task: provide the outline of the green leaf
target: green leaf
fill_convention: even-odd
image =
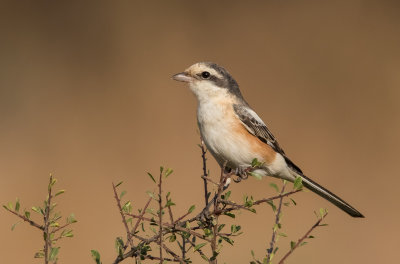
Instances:
[[[50,191],[57,181],[57,179],[53,178],[52,179],[52,175],[50,175],[50,182],[48,186],[48,190]]]
[[[122,191],[119,198],[122,199],[122,198],[126,193],[126,191]]]
[[[36,252],[34,256],[34,258],[44,258],[45,255],[44,254],[43,250],[39,250],[41,251]]]
[[[228,200],[231,194],[231,191],[227,191],[225,194],[221,195],[221,198],[225,200]]]
[[[222,224],[218,226],[218,232],[220,232],[225,226],[225,224]]]
[[[30,219],[30,212],[29,211],[25,211],[24,214],[27,219]]]
[[[167,170],[165,172],[165,176],[166,178],[173,173],[173,170],[171,168],[167,168]]]
[[[114,186],[116,187],[120,186],[123,182],[124,181],[120,181],[119,183]]]
[[[259,180],[261,180],[263,177],[264,176],[260,174],[255,172],[248,172],[248,174],[254,177]]]
[[[209,260],[205,255],[201,255],[201,256],[205,261],[209,262]]]
[[[188,213],[192,213],[195,209],[195,205],[193,205],[189,208]]]
[[[251,165],[253,168],[258,167],[262,165],[263,164],[256,159],[258,158],[254,158],[251,163]]]
[[[194,252],[199,250],[199,249],[203,247],[208,243],[203,243],[196,245],[194,248]]]
[[[299,246],[302,246],[307,244],[309,242],[303,241],[302,244],[301,242]]]
[[[293,250],[296,244],[296,242],[292,241],[291,240],[290,245],[291,249]]]
[[[269,183],[270,187],[274,188],[276,191],[277,192],[279,192],[279,190],[278,186],[274,183],[270,183],[270,185]]]
[[[311,235],[307,237],[309,238],[312,239],[310,238],[315,238],[315,237]]]
[[[235,218],[235,214],[228,212],[226,212],[223,214],[232,218]]]
[[[158,201],[158,200],[153,192],[149,191],[146,191],[147,194],[152,198],[157,201]]]
[[[33,206],[31,209],[35,212],[41,214],[43,214],[41,209],[37,207]]]
[[[162,166],[160,166],[160,173],[162,173],[164,169],[164,167]]]
[[[60,190],[54,195],[57,196],[62,194],[66,191],[64,190]]]
[[[148,172],[147,173],[148,175],[155,184],[156,182],[152,174]]]
[[[302,177],[298,176],[294,181],[294,188],[295,190],[299,190],[302,189],[303,186],[302,181]]]
[[[77,221],[74,214],[72,213],[73,214],[69,214],[71,215],[67,217],[67,223],[70,224],[78,222]]]
[[[274,201],[267,201],[267,205],[268,204],[273,208],[271,209],[275,212],[276,211],[276,207],[274,203],[272,202]]]
[[[14,230],[17,225],[21,223],[20,221],[15,223],[14,223],[11,228],[12,232]]]
[[[14,211],[13,203],[11,202],[9,202],[8,205],[8,209],[11,209],[9,210]]]
[[[223,236],[221,236],[221,238],[230,244],[233,245],[234,241],[231,239],[227,237]]]
[[[66,229],[62,231],[61,236],[62,237],[69,237],[69,238],[73,237],[73,232],[72,230],[68,230]]]
[[[51,248],[51,250],[49,255],[49,259],[50,261],[54,261],[58,258],[57,257],[60,247],[55,247],[57,248]]]
[[[130,201],[128,201],[122,206],[122,210],[127,213],[130,213],[132,209],[132,206]]]
[[[290,199],[295,206],[297,205],[297,204],[294,199],[290,198]]]
[[[280,234],[279,232],[279,236],[286,237],[288,236],[286,234],[281,232]]]
[[[169,237],[169,242],[174,242],[176,240],[176,236],[177,235],[173,234]]]
[[[327,210],[323,208],[320,208],[319,210],[319,214],[320,218],[324,218],[327,213]]]
[[[100,254],[97,250],[91,250],[91,254],[93,259],[95,260],[96,264],[102,264]]]
[[[124,244],[123,239],[121,237],[117,237],[115,241],[115,247],[117,252],[119,256],[123,256],[123,254],[124,248],[123,250]]]
[[[20,206],[19,198],[16,199],[15,210],[17,212],[19,212]]]

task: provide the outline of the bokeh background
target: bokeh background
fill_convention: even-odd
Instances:
[[[312,211],[324,207],[329,208],[328,227],[315,231],[316,240],[299,249],[287,263],[396,263],[400,216],[399,175],[398,171],[400,122],[400,5],[397,1],[107,1],[0,1],[0,202],[4,204],[18,196],[25,207],[41,203],[45,195],[49,173],[53,173],[59,181],[57,186],[68,191],[59,199],[60,209],[67,214],[74,211],[79,221],[74,228],[76,237],[61,242],[60,263],[91,263],[90,248],[99,250],[105,263],[111,263],[115,256],[114,238],[125,234],[113,197],[111,182],[124,181],[124,188],[137,207],[141,207],[147,198],[145,191],[155,188],[145,172],[157,172],[160,164],[174,168],[174,175],[169,177],[165,188],[172,191],[177,204],[176,213],[186,211],[190,204],[202,204],[201,160],[198,146],[199,138],[195,116],[196,100],[184,84],[172,81],[170,76],[199,61],[214,61],[226,67],[238,81],[246,99],[270,127],[290,157],[311,177],[349,202],[366,215],[366,219],[353,219],[310,192],[297,195],[298,206],[284,210],[283,228],[290,238],[280,238],[280,255],[316,220]],[[270,237],[273,216],[269,207],[262,207],[257,215],[245,213],[238,215],[237,222],[243,225],[245,234],[237,239],[235,247],[225,246],[221,259],[227,263],[249,263],[252,248],[259,258],[263,255]],[[0,214],[0,263],[41,263],[32,259],[34,252],[43,245],[39,231],[21,223],[13,232],[10,228],[17,218],[2,210]],[[268,185],[271,180],[250,180],[231,186],[235,199],[240,200],[245,192],[259,198],[270,196],[275,192]],[[209,163],[212,176],[216,178],[219,172],[215,162],[210,156]]]

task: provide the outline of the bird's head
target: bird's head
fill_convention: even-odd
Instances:
[[[210,62],[201,62],[194,64],[188,68],[183,72],[173,75],[174,80],[188,83],[190,88],[199,100],[205,99],[206,100],[211,98],[211,97],[227,95],[236,97],[242,99],[238,84],[229,73],[229,72],[222,67],[214,63]]]

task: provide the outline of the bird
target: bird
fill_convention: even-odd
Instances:
[[[268,127],[246,101],[243,96],[236,81],[226,69],[212,62],[200,62],[194,64],[182,72],[172,76],[173,80],[187,83],[197,99],[198,104],[197,111],[197,121],[202,140],[207,148],[222,168],[235,171],[238,176],[246,172],[246,168],[250,168],[254,159],[261,164],[254,172],[262,176],[270,176],[293,182],[301,176],[303,186],[327,200],[351,216],[360,218],[364,217],[361,213],[342,199],[306,176],[298,166],[290,160]]]

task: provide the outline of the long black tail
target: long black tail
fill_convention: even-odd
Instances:
[[[340,198],[325,188],[315,182],[309,178],[302,174],[300,174],[294,171],[292,171],[295,177],[296,176],[300,176],[302,179],[303,186],[324,198],[353,217],[357,217],[364,218],[364,216],[358,211],[350,205]]]

